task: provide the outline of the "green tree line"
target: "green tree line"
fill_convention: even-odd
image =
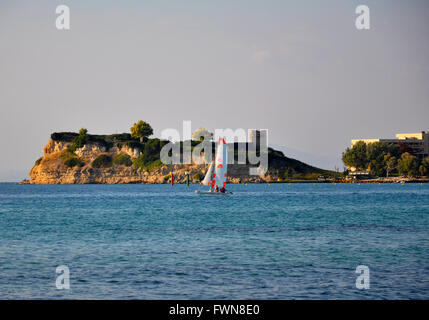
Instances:
[[[381,142],[376,142],[367,144],[363,141],[359,141],[351,147],[346,149],[341,156],[344,164],[350,167],[354,167],[358,170],[368,170],[373,174],[379,176],[388,176],[393,173],[398,173],[401,175],[412,177],[421,176],[425,176],[429,174],[429,157],[421,159],[417,157],[409,152],[403,152],[398,144]]]

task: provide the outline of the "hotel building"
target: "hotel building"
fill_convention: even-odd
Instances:
[[[428,157],[429,155],[429,131],[425,132],[424,130],[419,133],[396,134],[396,139],[355,139],[351,140],[352,147],[359,141],[365,142],[366,144],[376,142],[383,142],[390,143],[403,144],[409,148],[412,154],[421,158]]]

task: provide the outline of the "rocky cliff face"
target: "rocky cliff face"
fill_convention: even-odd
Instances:
[[[190,165],[164,165],[158,168],[147,171],[146,170],[136,169],[131,165],[113,164],[107,167],[94,167],[93,161],[101,155],[106,155],[112,158],[120,154],[126,154],[133,160],[140,155],[140,149],[123,146],[116,146],[108,147],[92,142],[88,142],[82,147],[75,150],[74,154],[81,162],[81,166],[74,166],[66,165],[64,158],[67,148],[73,143],[65,141],[55,141],[51,138],[44,148],[44,154],[42,158],[38,160],[30,172],[30,178],[29,183],[34,184],[116,184],[139,183],[170,183],[166,176],[171,172],[174,174],[175,182],[183,184],[186,180],[185,172],[190,172],[191,182],[195,177],[194,182],[199,183],[197,176],[203,177],[207,169],[207,165],[188,164]],[[249,165],[231,165],[228,167],[229,183],[248,182],[261,182],[273,179],[271,176],[249,176]]]

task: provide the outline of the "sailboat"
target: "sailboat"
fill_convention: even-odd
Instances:
[[[198,194],[211,195],[222,195],[233,194],[230,192],[220,192],[221,189],[226,187],[227,175],[227,161],[228,163],[227,154],[227,146],[224,138],[219,138],[219,140],[214,161],[211,162],[208,170],[201,184],[203,185],[210,186],[209,191],[201,191],[197,190],[194,192]],[[216,188],[220,191],[215,193]]]

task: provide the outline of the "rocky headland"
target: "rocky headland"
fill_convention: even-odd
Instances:
[[[36,161],[29,174],[31,178],[23,183],[38,184],[152,184],[170,183],[170,172],[173,172],[175,183],[185,183],[187,171],[189,174],[191,183],[199,183],[203,178],[208,165],[195,163],[178,165],[165,165],[161,163],[159,155],[162,147],[169,142],[156,139],[147,139],[141,141],[126,133],[113,135],[90,135],[85,132],[80,134],[67,132],[53,133],[43,149],[43,156]],[[249,175],[250,164],[232,164],[228,166],[228,183],[237,183],[279,181],[288,175],[312,175],[316,177],[327,172],[308,165],[299,161],[285,157],[281,152],[269,148],[269,167],[267,172],[258,176]]]

